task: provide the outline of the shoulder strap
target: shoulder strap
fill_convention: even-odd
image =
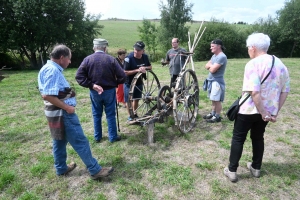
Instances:
[[[272,65],[270,70],[266,77],[265,77],[261,83],[262,85],[266,79],[267,79],[271,72],[273,68],[275,59],[273,55],[272,56],[273,60],[272,58]]]

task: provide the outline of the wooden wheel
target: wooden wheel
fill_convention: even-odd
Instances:
[[[198,112],[199,100],[199,88],[197,78],[195,73],[192,69],[188,69],[185,71],[181,72],[177,79],[177,80],[174,92],[173,101],[173,113],[176,124],[181,133],[186,133],[190,131],[194,126]]]
[[[147,73],[145,74],[139,73],[135,75],[130,87],[128,104],[130,113],[130,117],[135,119],[135,121],[139,121],[143,119],[147,116],[151,116],[153,112],[157,108],[157,104],[158,94],[161,87],[158,79],[156,75],[150,70],[145,72]],[[134,90],[138,91],[142,93],[142,95],[140,98],[136,98],[133,96],[134,92]],[[135,110],[133,106],[133,102],[138,100],[138,105],[136,109]],[[141,81],[138,80],[142,80],[142,84],[139,89],[139,86],[136,84]]]

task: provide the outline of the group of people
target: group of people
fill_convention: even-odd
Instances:
[[[233,134],[228,167],[224,168],[224,173],[232,182],[236,182],[238,178],[236,173],[242,153],[244,143],[249,129],[252,142],[253,154],[252,161],[246,165],[253,176],[259,177],[264,150],[264,134],[266,125],[270,122],[276,122],[277,116],[287,97],[290,87],[290,81],[287,68],[280,59],[274,56],[274,63],[272,67],[272,56],[267,54],[270,43],[270,37],[262,33],[254,33],[248,37],[246,42],[251,60],[245,65],[241,102],[247,95],[251,95],[241,107],[234,124]],[[47,62],[40,71],[38,77],[39,89],[45,104],[45,113],[53,140],[53,151],[56,175],[65,175],[75,169],[76,163],[66,164],[67,157],[66,146],[68,141],[81,158],[90,173],[92,179],[98,179],[109,175],[114,171],[114,167],[102,167],[92,155],[88,140],[84,134],[75,111],[76,101],[76,93],[66,80],[62,72],[71,62],[71,51],[66,45],[57,45],[53,49]],[[135,75],[140,72],[144,74],[152,68],[149,58],[144,52],[145,44],[141,41],[137,41],[133,47],[133,52],[126,56],[126,50],[119,49],[117,59],[106,53],[108,41],[104,39],[94,39],[93,44],[94,53],[88,56],[83,60],[76,73],[76,81],[83,87],[89,88],[94,122],[94,137],[96,142],[102,142],[102,118],[103,110],[105,111],[108,127],[108,138],[111,143],[120,141],[121,137],[117,134],[116,115],[116,103],[121,102],[126,107],[129,115],[128,120],[138,116],[131,116],[127,105],[129,89]],[[225,86],[224,75],[227,63],[227,58],[223,51],[226,50],[221,39],[214,39],[210,45],[212,56],[205,66],[209,73],[203,87],[208,93],[208,97],[212,103],[211,112],[203,117],[208,123],[216,123],[221,122],[222,103],[225,96]],[[172,48],[167,52],[165,64],[169,64],[171,78],[170,87],[174,87],[178,76],[186,61],[186,49],[179,47],[179,38],[172,38]],[[143,81],[142,76],[136,82],[136,87],[133,92],[134,99],[139,99],[142,94]],[[134,111],[138,106],[138,100],[133,100],[132,105]],[[270,75],[261,85],[261,80],[271,71]]]

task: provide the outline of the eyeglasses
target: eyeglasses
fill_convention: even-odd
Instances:
[[[172,42],[172,44],[175,44],[179,42],[177,42]]]

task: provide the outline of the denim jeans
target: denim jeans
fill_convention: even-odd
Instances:
[[[103,109],[105,110],[106,118],[108,126],[108,134],[109,140],[110,142],[114,142],[118,136],[117,134],[116,115],[116,90],[115,88],[107,90],[104,90],[102,94],[99,95],[97,91],[93,90],[90,90],[90,96],[92,104],[92,111],[94,122],[94,136],[95,140],[101,140],[102,138],[102,121]]]
[[[69,114],[65,111],[63,111],[63,117],[65,129],[65,140],[53,140],[53,152],[55,164],[54,165],[56,169],[56,174],[62,174],[67,171],[67,166],[66,162],[67,158],[67,153],[66,146],[68,142],[78,154],[87,168],[90,174],[93,175],[97,174],[101,170],[101,166],[99,165],[97,160],[93,157],[91,152],[88,140],[84,134],[78,118],[75,113]]]
[[[252,168],[260,170],[261,168],[264,151],[264,136],[265,128],[268,123],[262,120],[262,116],[259,114],[248,115],[238,114],[238,115],[234,123],[233,135],[231,145],[230,157],[229,159],[230,163],[228,167],[231,172],[236,172],[239,165],[239,161],[241,157],[244,143],[246,139],[248,131],[250,130],[250,137],[252,141],[252,150],[253,154],[252,161]]]
[[[136,85],[136,86],[133,91],[133,98],[138,98],[140,99],[142,97],[143,85]],[[130,85],[124,84],[124,97],[126,104],[129,100],[129,97]]]

